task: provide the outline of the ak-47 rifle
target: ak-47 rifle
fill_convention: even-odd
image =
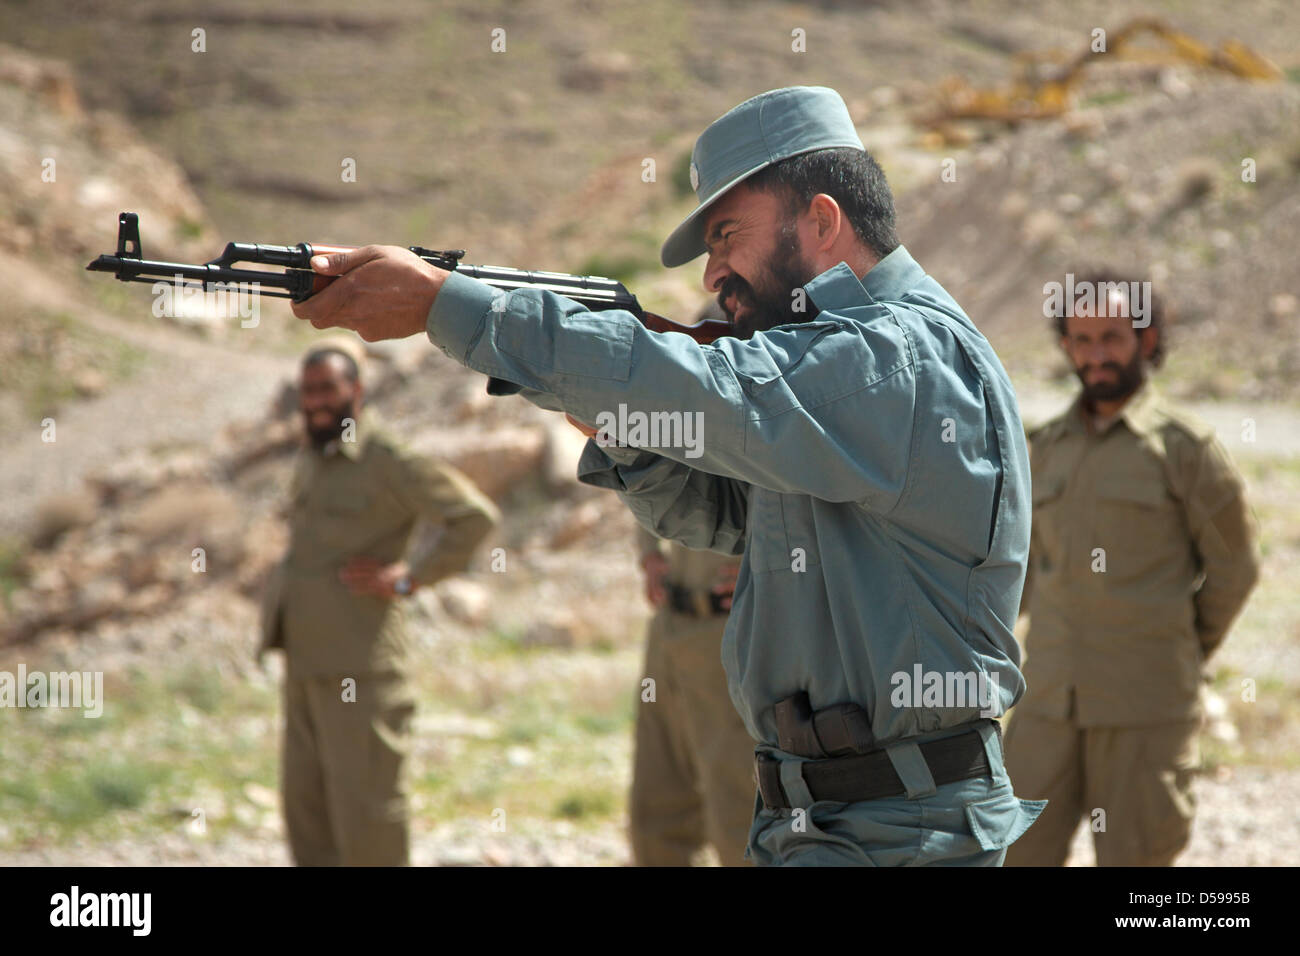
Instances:
[[[214,284],[237,285],[249,292],[301,302],[323,288],[333,278],[317,275],[309,267],[313,255],[351,251],[350,247],[305,243],[290,246],[229,242],[220,257],[203,264],[187,264],[143,259],[137,214],[123,211],[119,217],[116,254],[99,256],[86,267],[90,271],[112,272],[120,281],[153,283],[172,280],[201,285],[208,292]],[[502,290],[529,288],[558,293],[592,310],[622,309],[633,314],[651,331],[686,333],[704,344],[729,333],[730,325],[725,321],[706,319],[692,325],[684,325],[643,309],[635,296],[618,281],[608,278],[465,264],[461,261],[465,250],[431,250],[420,247],[408,247],[421,259],[439,268],[460,273]],[[282,271],[265,271],[235,267],[242,262],[285,267]]]

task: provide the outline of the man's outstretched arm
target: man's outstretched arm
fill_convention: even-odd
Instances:
[[[469,368],[519,384],[529,399],[593,425],[616,418],[621,432],[625,413],[659,425],[659,436],[627,430],[629,442],[689,468],[782,492],[809,494],[824,500],[860,502],[873,510],[888,511],[896,503],[906,481],[915,410],[915,381],[910,352],[896,323],[859,323],[828,319],[775,329],[746,340],[724,338],[704,346],[685,336],[647,331],[631,313],[615,310],[594,313],[563,297],[531,289],[503,293],[467,277],[441,272],[404,250],[368,246],[343,256],[348,273],[293,310],[316,325],[354,327],[365,339],[405,336],[424,330],[444,352]],[[663,427],[674,428],[671,441],[663,441]],[[424,326],[417,312],[428,305]]]
[[[487,366],[468,360],[466,353],[473,344],[465,334],[442,341],[433,335],[432,307],[450,273],[435,268],[398,247],[367,247],[314,260],[312,266],[325,275],[347,275],[329,284],[309,300],[294,305],[294,313],[319,328],[349,327],[369,341],[410,336],[424,331],[448,355],[474,369],[487,372]],[[689,546],[736,554],[743,548],[745,501],[744,488],[728,478],[707,474],[653,454],[626,448],[609,448],[610,458],[591,442],[579,470],[582,481],[619,492],[642,524],[664,537],[682,541]],[[544,409],[563,411],[575,409],[574,397],[538,378],[519,383],[524,376],[512,375],[508,378],[524,386],[521,395]],[[614,313],[591,317],[600,324],[586,343],[600,349],[601,337],[622,320],[640,327],[631,314]],[[463,277],[454,279],[467,284],[470,295],[493,294],[488,287]],[[702,508],[716,515],[716,521],[703,526],[695,523]],[[627,465],[626,477],[620,476],[618,459]],[[445,309],[454,313],[458,303],[444,302]],[[481,302],[472,308],[481,314],[484,307]]]

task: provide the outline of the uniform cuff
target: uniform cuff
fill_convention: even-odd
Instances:
[[[632,466],[643,463],[645,458],[655,456],[640,449],[629,447],[612,446],[601,447],[590,437],[578,463],[578,479],[581,483],[614,490],[624,490],[625,484],[618,472],[619,465]]]
[[[446,278],[429,311],[426,321],[426,331],[430,341],[449,356],[463,363],[482,330],[486,316],[497,296],[503,294],[482,282],[452,271]]]

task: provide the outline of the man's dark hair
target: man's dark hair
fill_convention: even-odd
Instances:
[[[895,212],[892,195],[883,170],[868,152],[852,148],[835,148],[814,151],[787,158],[761,170],[745,180],[745,184],[759,192],[785,192],[788,215],[797,215],[805,211],[813,198],[820,193],[826,193],[839,204],[859,240],[871,249],[878,259],[887,255],[899,245],[895,229]]]
[[[322,348],[311,351],[303,358],[302,365],[304,369],[321,363],[332,356],[340,356],[344,361],[344,376],[349,382],[356,383],[359,379],[359,368],[354,358],[342,350],[333,348]]]
[[[1146,304],[1148,327],[1156,336],[1156,343],[1151,354],[1147,360],[1152,367],[1159,368],[1163,363],[1166,353],[1166,315],[1164,303],[1152,287]],[[1132,282],[1150,281],[1125,276],[1116,270],[1100,269],[1076,275],[1074,279],[1075,288],[1090,282],[1095,289],[1105,289],[1108,284],[1121,284],[1125,290],[1132,290]],[[1067,311],[1072,304],[1062,299],[1059,308],[1055,309],[1053,318],[1054,328],[1058,336],[1064,338],[1067,334]],[[1143,331],[1140,327],[1134,329],[1141,343]]]

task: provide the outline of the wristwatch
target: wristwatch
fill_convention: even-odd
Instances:
[[[399,595],[406,596],[410,594],[412,590],[412,581],[409,575],[404,575],[395,582],[393,586],[395,593]]]

